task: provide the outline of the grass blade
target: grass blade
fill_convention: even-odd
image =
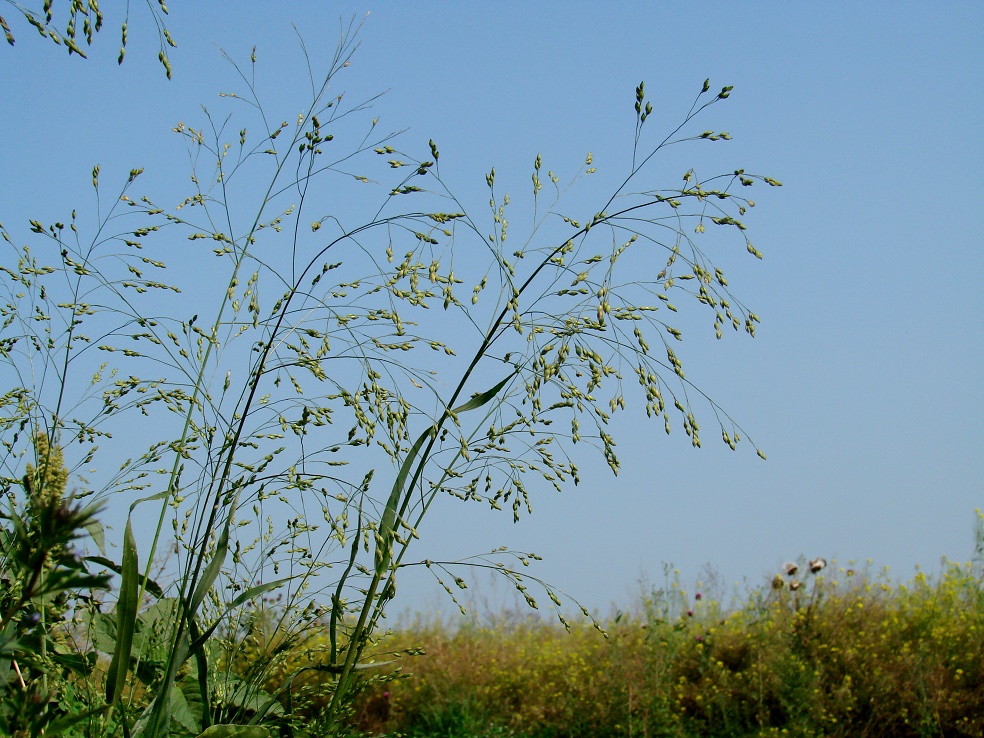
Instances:
[[[83,559],[99,565],[121,576],[124,567],[103,556],[85,556]],[[146,584],[146,590],[158,599],[162,599],[164,595],[163,589],[153,580],[147,579]],[[138,574],[138,579],[143,580],[144,575]]]
[[[201,603],[218,578],[228,552],[229,545],[230,530],[238,499],[238,491],[232,501],[226,516],[223,528],[216,545],[215,551],[211,560],[205,568],[189,603],[186,616],[189,620],[194,617]]]
[[[486,404],[495,397],[502,388],[511,380],[513,375],[509,375],[492,388],[485,392],[474,395],[466,402],[451,411],[453,414],[457,414],[478,408]]]
[[[128,516],[124,537],[122,562],[120,571],[121,581],[119,596],[116,608],[117,618],[117,636],[116,645],[107,676],[106,698],[108,704],[114,705],[119,697],[128,669],[139,605],[138,599],[139,581],[137,551],[130,518]]]
[[[397,512],[407,480],[414,462],[423,444],[436,433],[436,428],[432,426],[422,433],[414,444],[403,463],[397,476],[380,522],[375,558],[377,575],[385,571],[389,564],[392,552],[392,535],[395,529]]]
[[[252,587],[246,590],[231,602],[211,626],[197,636],[190,644],[189,651],[195,652],[202,647],[219,625],[224,623],[225,616],[232,612],[246,602],[266,592],[278,588],[295,577],[286,577],[274,581]]]

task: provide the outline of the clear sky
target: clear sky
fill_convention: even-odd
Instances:
[[[458,558],[503,544],[543,555],[534,572],[597,610],[634,597],[641,577],[660,578],[664,561],[675,564],[688,584],[710,563],[726,581],[762,582],[787,559],[819,556],[888,566],[895,576],[908,577],[916,564],[935,571],[941,556],[967,561],[973,552],[974,509],[984,506],[984,318],[982,208],[984,199],[983,6],[979,3],[677,3],[197,2],[170,2],[174,79],[163,78],[146,13],[134,3],[127,60],[116,66],[119,2],[103,2],[108,24],[86,62],[68,58],[7,12],[18,45],[0,49],[0,151],[4,167],[0,222],[24,236],[28,217],[48,222],[90,202],[92,164],[120,178],[133,167],[145,167],[144,190],[168,193],[168,177],[178,177],[185,148],[169,131],[179,120],[191,120],[236,80],[217,48],[244,62],[256,45],[259,74],[275,117],[297,115],[290,94],[302,90],[306,74],[291,23],[297,25],[315,62],[333,52],[340,20],[368,15],[352,65],[337,84],[351,96],[377,99],[373,114],[419,149],[431,138],[440,143],[442,174],[476,211],[486,206],[485,174],[493,165],[516,201],[528,192],[531,163],[539,152],[549,168],[572,174],[591,150],[600,178],[579,190],[589,203],[623,172],[632,148],[634,88],[642,79],[655,109],[648,134],[679,122],[705,78],[735,88],[729,100],[710,111],[706,127],[730,131],[733,141],[678,152],[655,183],[676,186],[691,154],[702,171],[744,169],[780,179],[785,187],[761,192],[747,222],[764,261],[722,255],[734,290],[763,320],[753,341],[736,334],[716,343],[709,326],[689,331],[681,350],[690,377],[727,410],[769,456],[763,463],[747,445],[733,452],[719,442],[707,415],[704,449],[691,449],[679,427],[670,439],[640,411],[624,413],[615,427],[623,471],[614,479],[602,462],[585,471],[583,484],[562,494],[538,488],[532,515],[514,526],[508,516],[448,500],[421,529],[420,558]],[[396,605],[415,608],[434,603],[434,588],[409,578]]]

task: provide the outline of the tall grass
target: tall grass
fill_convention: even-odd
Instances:
[[[609,423],[628,403],[638,402],[670,432],[672,412],[695,447],[702,439],[691,387],[672,344],[683,336],[671,323],[677,297],[700,304],[719,339],[726,326],[753,336],[757,317],[732,295],[723,271],[706,254],[714,230],[759,256],[741,219],[754,204],[745,187],[779,182],[739,170],[705,179],[690,170],[666,189],[647,178],[654,158],[672,144],[728,140],[729,134],[697,131],[693,120],[731,94],[705,82],[679,124],[648,145],[642,131],[652,108],[637,87],[632,166],[585,216],[562,211],[563,195],[594,173],[591,154],[567,181],[534,160],[528,237],[506,241],[512,207],[493,168],[485,177],[489,211],[474,215],[444,184],[436,142],[402,151],[369,110],[374,98],[351,101],[332,90],[357,47],[357,26],[344,27],[324,77],[310,76],[310,99],[286,112],[269,112],[255,81],[255,51],[218,110],[203,110],[200,123],[174,125],[190,162],[190,184],[175,208],[136,192],[143,170],[135,167],[111,195],[98,164],[92,169],[95,217],[72,215],[48,224],[29,218],[31,244],[0,226],[4,238],[0,419],[0,487],[11,523],[2,572],[22,593],[5,603],[4,625],[31,630],[35,609],[63,639],[64,670],[35,659],[29,640],[8,632],[0,663],[4,727],[8,732],[75,729],[90,735],[197,735],[247,725],[240,735],[328,735],[337,730],[381,665],[365,661],[405,566],[426,566],[452,589],[464,586],[463,567],[490,569],[506,578],[532,608],[545,598],[559,608],[562,594],[511,566],[530,557],[501,549],[465,562],[414,561],[408,554],[427,511],[454,498],[521,515],[538,491],[579,482],[574,446],[589,447],[616,473],[620,465]],[[102,505],[126,511],[118,561],[101,552],[55,554],[87,532],[101,548],[102,530],[92,517]],[[17,565],[21,527],[30,530],[45,498],[63,525],[56,540],[42,540],[42,560]],[[724,442],[734,449],[746,434],[710,400]],[[43,718],[18,709],[25,694],[54,706]],[[70,597],[74,607],[48,612],[40,601],[49,595]],[[45,473],[33,479],[29,466],[58,471],[58,494]],[[102,592],[111,574],[119,578],[112,597]],[[74,499],[88,498],[97,507],[73,508]]]
[[[604,625],[610,636],[605,640],[587,623],[575,623],[570,634],[548,622],[529,618],[449,621],[423,618],[388,638],[389,648],[420,646],[426,655],[405,660],[402,677],[375,689],[360,703],[359,724],[364,731],[379,734],[465,738],[469,736],[804,736],[984,736],[984,578],[974,566],[946,562],[935,577],[919,572],[907,583],[894,583],[886,572],[831,566],[818,573],[788,577],[784,572],[727,609],[705,592],[684,593],[677,580],[650,591]]]

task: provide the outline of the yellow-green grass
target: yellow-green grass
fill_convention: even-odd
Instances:
[[[367,733],[420,736],[949,736],[984,736],[984,584],[975,567],[945,562],[938,576],[919,573],[906,584],[894,584],[887,575],[830,566],[811,574],[808,564],[748,593],[742,602],[725,610],[707,593],[686,594],[675,584],[649,592],[625,614],[606,622],[607,640],[587,623],[574,623],[571,632],[541,619],[494,619],[451,625],[438,619],[422,619],[384,639],[380,652],[421,646],[427,654],[402,659],[403,678],[370,686],[357,707],[358,728]]]

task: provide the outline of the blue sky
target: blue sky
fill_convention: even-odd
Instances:
[[[730,131],[733,141],[675,151],[651,178],[672,187],[691,164],[706,173],[742,168],[782,180],[784,188],[762,191],[747,223],[763,261],[721,253],[734,289],[763,321],[754,340],[735,334],[717,343],[706,321],[696,323],[680,349],[691,378],[739,421],[769,457],[763,463],[747,445],[734,453],[717,441],[708,417],[705,448],[693,450],[678,427],[669,439],[639,411],[624,413],[615,429],[623,469],[616,479],[598,462],[579,487],[560,495],[544,487],[534,497],[535,514],[514,525],[508,517],[448,500],[421,529],[420,558],[459,558],[503,544],[543,555],[534,573],[600,610],[634,597],[641,577],[659,578],[663,562],[673,562],[689,583],[710,563],[727,584],[745,578],[756,584],[799,555],[872,562],[906,578],[917,564],[933,571],[942,556],[966,561],[973,552],[974,508],[984,506],[984,355],[981,211],[984,114],[980,87],[984,7],[974,2],[938,4],[619,3],[616,9],[585,3],[174,3],[170,5],[174,78],[168,83],[156,62],[156,43],[142,10],[134,7],[126,62],[116,66],[117,4],[106,3],[107,26],[86,62],[67,58],[20,24],[17,47],[0,49],[0,147],[5,173],[0,222],[24,236],[28,217],[48,222],[91,203],[90,170],[98,162],[107,177],[144,166],[144,190],[172,197],[186,158],[171,126],[200,117],[199,104],[220,105],[215,94],[237,83],[217,48],[244,62],[257,45],[259,83],[276,118],[295,115],[306,75],[291,21],[296,24],[315,62],[331,54],[342,22],[371,10],[360,35],[361,47],[336,85],[358,99],[384,92],[371,113],[418,150],[431,138],[440,144],[443,177],[477,211],[486,206],[485,174],[492,166],[517,201],[528,192],[531,163],[539,152],[547,166],[570,175],[592,151],[599,177],[580,186],[569,209],[589,208],[625,170],[632,150],[634,88],[642,79],[654,108],[648,136],[679,123],[704,79],[735,87],[730,99],[708,111],[705,127]],[[435,589],[410,576],[396,605],[420,609],[436,602]]]

